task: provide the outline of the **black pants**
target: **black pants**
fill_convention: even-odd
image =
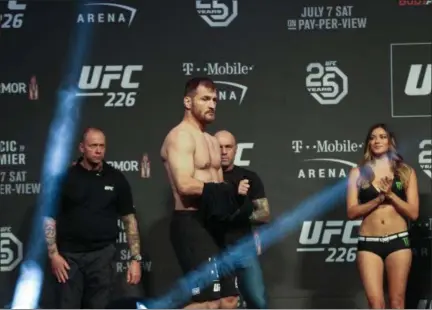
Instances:
[[[172,218],[170,226],[170,238],[179,263],[184,273],[186,274],[195,270],[205,263],[210,263],[211,260],[220,253],[222,249],[213,235],[204,226],[198,213],[193,211],[175,211]],[[207,276],[206,280],[212,280],[212,284],[208,285],[204,285],[198,282],[193,284],[192,290],[184,293],[188,296],[193,296],[191,301],[199,303],[216,300],[227,297],[235,296],[239,295],[235,279],[235,275],[230,272],[226,275],[220,277],[217,262],[214,267]]]
[[[83,253],[60,252],[61,254],[69,264],[70,268],[68,272],[69,279],[64,283],[58,283],[58,291],[57,295],[58,301],[58,308],[65,309],[78,309],[82,308],[93,309],[104,309],[110,301],[111,292],[114,276],[114,258],[116,251],[115,245],[110,245],[102,249]]]

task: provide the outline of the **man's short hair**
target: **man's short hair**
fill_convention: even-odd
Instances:
[[[81,136],[81,142],[84,142],[88,133],[91,131],[94,131],[104,133],[102,129],[95,127],[88,127],[84,129]]]
[[[216,90],[216,86],[213,80],[207,77],[195,77],[188,80],[185,85],[184,96],[191,96],[197,89],[200,85],[201,85],[212,90]]]

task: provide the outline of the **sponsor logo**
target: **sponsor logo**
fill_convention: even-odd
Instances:
[[[4,13],[0,13],[0,29],[18,29],[23,27],[24,23],[24,15],[23,11],[25,11],[27,6],[26,4],[22,3],[22,1],[12,0],[2,2],[1,6],[2,5],[6,4],[8,11]]]
[[[39,87],[37,81],[36,76],[32,76],[28,82],[0,82],[0,95],[27,95],[29,100],[39,100]]]
[[[107,161],[108,165],[109,164],[116,169],[117,169],[123,172],[138,172],[139,170],[139,162],[135,160],[125,160],[123,161]]]
[[[322,252],[326,253],[324,260],[327,263],[335,263],[354,262],[356,258],[357,246],[357,230],[362,221],[359,220],[355,221],[329,220],[327,221],[304,221],[302,227],[299,238],[299,247],[297,248],[297,252],[314,252],[312,253]]]
[[[254,146],[254,143],[238,143],[237,146],[237,151],[234,160],[234,165],[239,166],[246,167],[250,166],[250,160],[243,159],[243,151],[246,150],[252,150]]]
[[[297,173],[297,179],[314,179],[316,178],[323,179],[345,178],[348,174],[350,168],[358,166],[357,164],[343,159],[335,158],[332,154],[339,153],[356,153],[363,148],[363,143],[358,143],[351,140],[317,140],[312,144],[307,144],[302,140],[292,140],[292,149],[294,153],[299,154],[305,152],[309,154],[312,152],[313,156],[301,159],[309,166],[306,168],[300,168]],[[330,154],[332,155],[328,156],[324,154]]]
[[[246,65],[239,62],[208,62],[201,66],[197,66],[195,63],[189,62],[184,62],[182,65],[182,69],[186,76],[190,76],[193,74],[205,74],[209,76],[238,76],[247,75],[254,69],[254,65]]]
[[[432,46],[430,42],[423,43],[397,43],[391,44],[390,50],[391,72],[391,109],[392,117],[396,118],[409,117],[431,117],[431,104],[432,98],[431,94],[432,86],[432,67],[431,62]]]
[[[342,6],[307,6],[303,7],[299,17],[294,19],[287,19],[287,29],[290,31],[331,31],[346,30],[363,29],[367,28],[367,17],[357,17],[354,15],[355,9],[353,5],[346,5]]]
[[[151,177],[151,161],[150,161],[148,153],[144,153],[142,156],[140,161],[136,160],[132,160],[112,161],[107,161],[107,163],[116,169],[117,169],[123,172],[138,172],[140,173],[140,177],[145,179]]]
[[[137,96],[140,83],[133,79],[133,75],[143,70],[143,65],[97,65],[95,66],[83,66],[81,72],[78,84],[80,91],[76,93],[76,96],[83,97],[104,97],[105,99],[104,107],[109,108],[129,108],[135,106]],[[113,91],[115,87],[117,91]]]
[[[228,27],[231,23],[238,15],[238,0],[196,0],[196,9],[198,14],[209,26],[214,27]]]
[[[93,7],[100,11],[95,13],[91,12],[85,13],[79,13],[77,17],[76,23],[81,24],[107,24],[105,23],[114,24],[127,24],[129,28],[133,22],[137,9],[122,4],[110,3],[88,3],[84,6]]]
[[[320,63],[311,63],[307,66],[306,70],[308,74],[306,78],[306,87],[311,96],[322,105],[335,105],[340,103],[343,98],[348,94],[348,78],[338,67],[336,61],[326,61],[324,65]]]
[[[422,170],[432,179],[432,140],[430,139],[426,139],[422,141],[421,141],[419,145],[419,149],[421,150],[419,154],[419,164]]]
[[[0,272],[9,272],[14,270],[23,259],[23,245],[21,241],[13,234],[10,227],[0,227]]]
[[[246,95],[248,88],[247,86],[237,83],[230,82],[226,81],[214,81],[218,86],[217,85],[218,99],[220,101],[224,101],[235,102],[239,104],[237,105],[241,105]]]
[[[195,74],[204,74],[210,76],[238,76],[247,75],[254,69],[254,65],[246,65],[239,62],[208,62],[201,66],[191,62],[184,62],[182,65],[182,70],[186,77]],[[222,79],[217,79],[213,81],[217,85],[218,101],[231,102],[240,105],[242,104],[246,96],[248,89],[246,85],[239,83]]]
[[[423,6],[432,5],[432,0],[399,0],[399,6]]]

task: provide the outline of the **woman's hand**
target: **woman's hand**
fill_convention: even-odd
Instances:
[[[389,177],[385,177],[381,179],[379,183],[379,188],[382,193],[387,196],[387,195],[391,193],[391,192],[393,181],[394,180],[389,178]]]

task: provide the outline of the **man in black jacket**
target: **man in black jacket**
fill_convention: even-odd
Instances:
[[[267,223],[270,217],[270,210],[263,183],[258,175],[253,171],[233,165],[237,149],[236,138],[229,132],[224,130],[216,133],[215,136],[219,141],[221,152],[221,161],[223,172],[224,180],[238,185],[240,181],[245,179],[249,180],[249,189],[246,197],[238,197],[243,200],[244,204],[241,208],[242,211],[227,224],[225,230],[225,242],[228,244],[233,244],[243,237],[252,234],[254,226]],[[268,308],[264,283],[261,269],[257,256],[253,256],[247,263],[244,268],[240,268],[236,272],[239,290],[249,309],[264,309]],[[257,248],[257,254],[260,255],[260,246],[258,241]],[[247,204],[252,204],[251,208],[247,208]],[[259,240],[259,236],[255,236],[255,241]]]
[[[62,189],[59,200],[59,207],[45,217],[44,228],[51,268],[58,282],[58,307],[63,309],[92,308],[104,309],[109,302],[115,271],[113,262],[116,251],[115,245],[118,234],[118,228],[117,221],[119,217],[123,220],[131,254],[131,260],[127,274],[127,281],[131,284],[138,284],[141,278],[141,259],[140,240],[138,228],[130,185],[122,173],[109,165],[104,161],[105,149],[105,134],[98,128],[87,128],[84,133],[79,148],[82,155],[78,161],[69,169],[62,185]]]

